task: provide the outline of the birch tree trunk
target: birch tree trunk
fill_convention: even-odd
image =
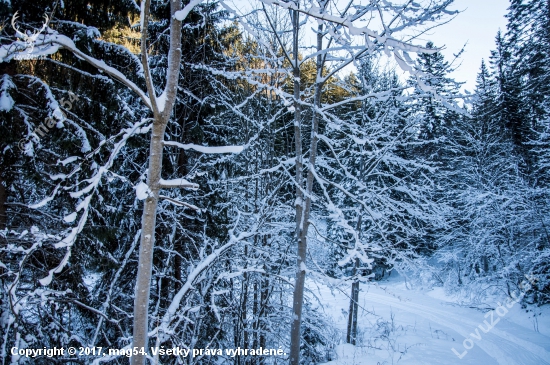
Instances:
[[[317,135],[319,124],[318,113],[314,110],[313,114],[309,158],[308,172],[304,195],[301,190],[303,185],[301,155],[299,156],[297,151],[296,164],[297,186],[296,221],[296,230],[298,239],[297,258],[296,277],[293,298],[293,316],[291,329],[290,354],[290,365],[299,365],[300,359],[301,328],[302,310],[303,306],[306,272],[307,234],[308,230],[312,199],[311,198],[314,178],[313,171],[316,161],[318,140]],[[298,104],[300,95],[300,86],[296,79],[296,73],[299,79],[299,69],[297,56],[298,50],[297,42],[299,21],[298,13],[294,11],[294,55],[296,64],[295,71],[294,92],[295,104]],[[323,83],[322,79],[323,57],[319,54],[317,57],[317,74],[314,99],[314,104],[315,108],[320,107]],[[317,36],[317,51],[322,51],[323,25],[319,25]],[[299,120],[295,119],[295,131],[297,123],[300,129]],[[301,131],[294,139],[301,138]]]
[[[298,365],[300,352],[301,320],[305,272],[301,270],[300,265],[305,259],[305,248],[303,248],[301,239],[303,206],[303,172],[301,130],[301,113],[300,72],[298,55],[299,51],[298,43],[299,39],[299,12],[294,9],[292,18],[293,36],[293,53],[294,63],[293,67],[294,105],[294,132],[296,156],[295,174],[296,184],[296,237],[298,244],[298,253],[296,278],[293,296],[293,315],[291,327],[290,350],[290,365]]]
[[[149,189],[149,195],[145,200],[142,220],[141,237],[138,264],[138,271],[135,292],[133,330],[133,349],[137,348],[140,353],[131,357],[131,365],[145,365],[146,358],[144,354],[148,347],[148,308],[150,293],[155,236],[156,217],[161,181],[164,133],[176,99],[181,57],[181,32],[182,22],[176,19],[175,13],[181,9],[181,2],[178,0],[170,2],[171,6],[170,45],[168,56],[167,80],[165,88],[166,98],[164,105],[157,105],[156,94],[150,73],[148,61],[147,31],[150,6],[150,0],[145,0],[141,16],[143,25],[141,43],[141,54],[148,94],[154,117],[149,155],[149,164],[147,182]],[[191,8],[194,4],[188,4]]]
[[[163,137],[166,125],[165,123],[158,123],[155,121],[150,147],[148,176],[147,183],[151,192],[149,197],[145,201],[142,219],[142,226],[135,297],[134,306],[133,347],[147,351],[148,333],[148,307],[150,292],[150,285],[152,273],[152,266],[155,236],[156,214],[158,203],[162,165]],[[145,356],[139,354],[131,357],[131,365],[145,365]]]

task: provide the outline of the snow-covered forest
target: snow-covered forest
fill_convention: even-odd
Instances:
[[[0,0],[0,360],[2,364],[230,364],[241,365],[300,364],[367,365],[390,364],[550,364],[550,45],[550,0],[508,0],[507,27],[496,34],[491,57],[480,61],[475,91],[467,92],[451,75],[460,64],[461,52],[450,60],[428,36],[459,15],[453,0],[119,0]]]

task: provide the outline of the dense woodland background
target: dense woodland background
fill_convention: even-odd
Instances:
[[[546,0],[511,0],[506,30],[496,35],[491,58],[481,63],[474,94],[460,94],[460,83],[448,76],[458,61],[446,60],[440,52],[420,53],[414,63],[422,78],[404,72],[374,51],[356,59],[356,67],[333,74],[323,86],[318,150],[309,231],[307,277],[324,282],[381,280],[396,269],[414,286],[440,286],[470,302],[480,302],[489,294],[511,295],[527,274],[537,277],[537,284],[523,300],[526,307],[550,303],[550,2]],[[293,92],[293,76],[272,30],[260,15],[250,15],[249,24],[257,24],[256,37],[251,36],[216,2],[198,5],[185,21],[179,95],[164,138],[168,141],[209,146],[244,145],[240,154],[206,154],[165,145],[163,178],[183,177],[199,185],[199,189],[171,190],[163,194],[189,204],[186,208],[163,199],[159,207],[150,309],[151,343],[192,348],[288,348],[296,257],[294,164],[296,157],[293,108],[281,94]],[[64,49],[44,59],[0,62],[0,359],[9,364],[11,347],[97,346],[122,348],[130,343],[142,203],[136,196],[136,187],[145,180],[149,143],[146,119],[151,115],[134,93]],[[49,26],[71,37],[80,49],[124,73],[133,83],[145,87],[139,59],[139,6],[132,0],[65,1],[56,7]],[[306,295],[302,325],[302,363],[326,362],[338,336]],[[0,0],[1,42],[6,45],[13,37],[10,18],[18,11],[20,26],[39,28],[45,12],[52,14],[55,1]],[[154,80],[162,82],[167,64],[169,2],[152,0],[150,61]],[[316,64],[312,58],[300,65],[302,117],[310,121],[315,108]],[[65,112],[67,118],[38,140],[30,135],[72,92],[78,97]],[[199,271],[195,269],[239,232],[251,232]],[[238,357],[226,359],[237,364],[284,363],[285,358]],[[175,320],[159,325],[174,300],[179,300]],[[270,10],[276,26],[284,29],[289,14]],[[202,357],[186,362],[218,363],[219,357]],[[305,125],[301,135],[307,147],[312,131]],[[93,357],[75,359],[70,363],[90,363]],[[125,363],[125,357],[115,357],[109,363]],[[32,363],[53,363],[51,359],[34,359]],[[180,363],[169,356],[162,363]],[[64,243],[73,234],[75,243]]]

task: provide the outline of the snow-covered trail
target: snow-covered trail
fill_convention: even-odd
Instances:
[[[456,306],[438,293],[439,297],[434,297],[435,293],[427,294],[419,291],[409,290],[398,280],[380,285],[361,285],[361,292],[359,297],[360,309],[358,323],[360,333],[364,334],[356,347],[349,345],[342,345],[337,347],[338,359],[330,362],[331,365],[426,364],[541,365],[550,364],[550,338],[547,326],[548,316],[539,318],[539,328],[543,333],[533,331],[533,323],[517,303],[501,317],[494,312],[492,322],[494,326],[486,333],[479,328],[489,329],[484,322],[491,323],[491,315],[485,317],[486,313],[475,309]],[[349,303],[349,287],[333,291],[321,285],[312,284],[310,287],[323,302],[322,308],[332,319],[340,330],[345,333]],[[385,337],[373,341],[377,336],[376,327],[393,329],[385,332]],[[389,327],[383,323],[392,323]]]
[[[486,320],[483,313],[471,309],[449,306],[443,310],[434,303],[420,305],[413,302],[400,302],[398,299],[375,293],[369,293],[366,300],[371,302],[389,306],[411,314],[422,317],[457,333],[465,339],[469,338],[486,353],[494,359],[498,365],[529,364],[550,364],[550,353],[543,347],[535,343],[544,342],[550,349],[550,338],[505,320],[505,316],[498,321],[493,328],[486,333],[478,329],[479,325],[488,330],[488,326],[483,323],[484,319],[491,323],[490,315]],[[460,355],[466,349],[459,343],[455,348]],[[496,322],[499,317],[495,312],[492,321]],[[521,354],[522,362],[518,362],[518,354]],[[525,340],[513,334],[519,333],[522,338],[530,338]]]

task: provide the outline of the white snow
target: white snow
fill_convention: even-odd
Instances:
[[[197,189],[199,188],[198,184],[192,183],[187,180],[183,178],[180,178],[176,179],[172,179],[168,180],[160,179],[160,185],[166,187],[177,187],[186,188]]]
[[[460,306],[455,303],[440,290],[426,293],[420,290],[407,290],[404,282],[398,277],[380,284],[360,284],[358,321],[359,335],[357,346],[345,344],[345,339],[349,305],[350,285],[341,285],[331,291],[329,287],[310,281],[307,285],[319,299],[319,308],[329,315],[342,335],[335,349],[335,358],[325,364],[336,365],[416,364],[527,365],[550,364],[550,333],[538,332],[526,312],[517,304],[501,317],[494,313],[494,322],[500,319],[487,333],[479,329],[479,324],[486,328],[484,321],[490,322],[489,311]],[[546,309],[538,319],[538,327],[548,322],[550,310]],[[499,305],[495,301],[494,308]]]
[[[84,60],[93,66],[97,68],[100,72],[104,72],[113,78],[117,80],[135,92],[145,104],[149,108],[151,108],[151,102],[147,95],[134,83],[127,78],[123,73],[114,68],[107,65],[104,61],[94,58],[79,50],[72,39],[64,35],[59,34],[49,29],[47,34],[43,33],[38,42],[34,42],[33,49],[30,56],[42,56],[54,54],[61,48],[66,49],[74,54],[78,58]],[[15,49],[27,48],[26,42],[16,41],[10,44],[0,45],[0,62],[8,62],[16,56],[17,52],[12,51]],[[137,71],[140,72],[139,68]]]
[[[49,175],[50,179],[54,180],[54,181],[58,179],[62,179],[62,180],[66,178],[68,176],[65,174],[63,174],[59,173],[61,174]]]
[[[143,200],[147,198],[148,197],[150,192],[151,192],[147,184],[142,181],[140,183],[135,186],[136,193],[137,197],[139,200]]]
[[[90,291],[93,291],[95,287],[101,278],[101,275],[98,273],[90,273],[82,278],[84,283]]]
[[[193,144],[184,144],[176,142],[168,141],[164,141],[164,145],[169,145],[178,147],[186,150],[191,149],[200,152],[210,154],[216,154],[233,153],[237,154],[243,151],[244,147],[242,146],[228,146],[210,147]]]
[[[57,161],[57,165],[61,164],[62,165],[64,166],[77,160],[79,158],[76,156],[72,156],[63,160],[59,160]]]
[[[234,236],[232,230],[230,232],[230,240],[222,246],[218,248],[206,257],[194,268],[190,272],[185,283],[175,295],[171,303],[163,317],[161,324],[148,335],[150,335],[160,330],[161,332],[166,333],[168,332],[168,327],[173,317],[180,306],[180,304],[185,295],[188,291],[193,289],[193,283],[196,277],[199,275],[214,261],[224,252],[231,247],[244,239],[251,237],[253,234],[246,232],[241,233],[237,236]]]
[[[15,87],[11,80],[11,78],[7,75],[3,75],[2,80],[0,87],[0,111],[9,112],[12,108],[15,103],[9,94],[8,90]]]
[[[166,90],[164,90],[162,94],[157,97],[156,100],[157,106],[159,110],[159,112],[163,112],[164,110],[167,99],[167,97]]]
[[[175,205],[180,206],[184,206],[192,209],[198,211],[200,211],[200,208],[192,204],[185,202],[172,198],[163,195],[159,195],[159,198],[164,199]]]
[[[44,206],[54,199],[59,189],[60,185],[57,185],[53,193],[49,196],[45,198],[41,201],[37,203],[28,205],[29,208],[34,209],[38,209]]]
[[[75,212],[72,213],[64,217],[64,221],[68,223],[74,222],[77,216],[77,213]]]
[[[192,9],[202,1],[203,0],[191,0],[183,9],[178,11],[174,14],[174,18],[178,20],[179,21],[183,21],[187,16]]]

